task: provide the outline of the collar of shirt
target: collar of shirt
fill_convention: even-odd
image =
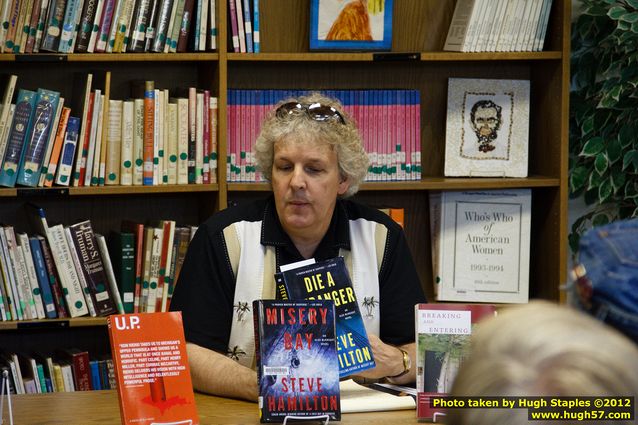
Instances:
[[[277,261],[278,265],[303,260],[303,258],[288,235],[283,229],[279,220],[276,210],[274,199],[275,198],[271,196],[266,203],[262,224],[261,235],[261,244],[273,246],[277,247]],[[313,256],[318,261],[336,257],[339,253],[340,248],[350,250],[349,226],[348,215],[343,201],[338,199],[333,214],[329,228],[318,246]]]

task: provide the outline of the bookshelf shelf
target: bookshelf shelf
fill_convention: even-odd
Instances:
[[[53,329],[81,327],[102,326],[106,326],[107,322],[106,317],[80,317],[76,318],[54,319],[11,321],[0,322],[0,331],[4,330],[37,329]]]
[[[115,195],[113,194],[124,195],[142,195],[149,194],[172,193],[215,192],[219,190],[219,184],[204,184],[200,185],[173,185],[151,186],[115,186],[93,187],[78,187],[69,189],[69,195],[74,196]]]
[[[434,52],[408,52],[368,53],[262,53],[258,54],[228,53],[226,58],[230,62],[324,62],[409,62],[413,61],[436,62],[440,61],[453,62],[482,61],[529,61],[558,60],[562,59],[562,51],[546,51],[544,52],[514,52],[480,53]]]

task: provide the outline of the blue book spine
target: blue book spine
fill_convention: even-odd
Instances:
[[[253,41],[253,37],[251,9],[250,4],[252,0],[243,0],[243,7],[244,23],[246,39],[246,53],[254,53]]]
[[[255,329],[255,348],[259,390],[260,422],[282,422],[286,416],[300,416],[309,417],[327,414],[333,420],[340,420],[339,370],[335,342],[334,304],[331,300],[315,301],[295,301],[255,300],[252,305]]]
[[[13,121],[12,121],[7,145],[4,158],[0,172],[0,186],[14,187],[17,179],[18,171],[22,155],[36,107],[36,92],[31,91],[24,89],[20,89],[18,93]]]
[[[91,371],[91,376],[92,386],[93,390],[101,390],[102,388],[100,374],[98,361],[94,360],[93,360],[89,362]]]
[[[33,257],[37,277],[44,305],[45,313],[47,318],[57,318],[56,307],[54,301],[47,271],[40,245],[39,239],[34,237],[29,238],[29,243]]]
[[[337,352],[339,363],[340,377],[345,377],[375,367],[375,363],[372,351],[347,268],[342,256],[324,261],[297,268],[275,275],[278,295],[283,299],[298,300],[335,300]]]
[[[69,117],[64,142],[62,149],[62,154],[60,158],[60,163],[58,166],[55,183],[59,185],[68,186],[69,184],[71,174],[74,164],[74,157],[77,147],[80,125],[80,119],[76,117]]]
[[[44,157],[49,140],[49,136],[54,123],[56,111],[59,101],[60,93],[45,89],[38,89],[35,109],[35,113],[30,126],[32,129],[27,137],[25,147],[22,152],[22,156],[16,183],[20,185],[27,186],[36,187],[39,181]]]
[[[58,52],[63,53],[70,53],[73,42],[76,25],[75,24],[75,19],[79,5],[79,0],[68,0],[66,6],[60,40],[58,47]]]
[[[259,21],[260,23],[259,16],[259,0],[253,0],[253,49],[254,53],[260,53],[260,28]]]

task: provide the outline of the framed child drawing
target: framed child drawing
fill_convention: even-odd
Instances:
[[[392,24],[393,0],[311,0],[310,21],[310,50],[344,50],[348,51],[367,50],[390,50],[392,42]]]
[[[530,80],[499,80],[451,78],[448,84],[448,102],[446,128],[445,163],[444,176],[526,177],[528,172],[529,106]]]

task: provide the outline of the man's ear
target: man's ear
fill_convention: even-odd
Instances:
[[[348,178],[344,176],[341,176],[339,185],[338,190],[338,195],[342,195],[347,192],[350,186],[350,183]]]

